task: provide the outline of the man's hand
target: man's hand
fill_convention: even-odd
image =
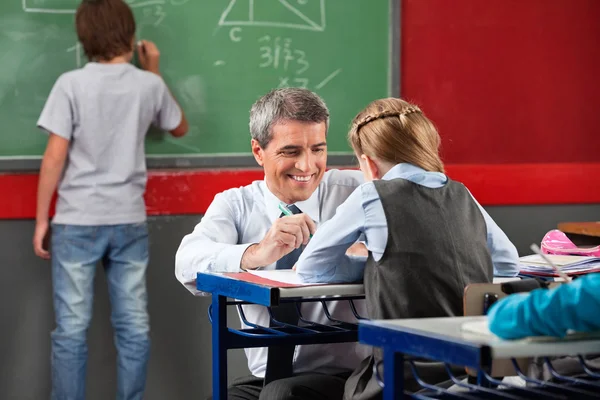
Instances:
[[[302,213],[291,216],[287,216],[277,219],[267,233],[261,242],[255,245],[250,246],[243,255],[240,266],[243,270],[254,269],[272,264],[296,248],[307,244],[311,236],[316,230],[316,225],[307,214]]]
[[[35,254],[39,257],[46,260],[50,259],[50,255],[49,251],[45,247],[45,240],[48,234],[49,226],[48,221],[38,221],[36,224],[35,231],[33,239],[33,245]]]
[[[156,74],[160,75],[159,65],[160,53],[157,47],[152,41],[143,40],[138,43],[138,56],[140,64],[143,69]]]

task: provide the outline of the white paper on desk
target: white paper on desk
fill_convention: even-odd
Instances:
[[[480,335],[500,339],[489,330],[489,323],[487,319],[482,320],[465,322],[461,326],[461,330],[466,333]],[[534,342],[542,342],[559,340],[558,338],[549,336],[531,336],[520,339],[522,340]],[[567,338],[573,337],[570,333]]]
[[[483,320],[464,322],[461,326],[461,330],[465,332],[481,335],[488,336],[496,336],[489,330],[488,319]]]
[[[321,285],[326,283],[308,283],[302,282],[300,278],[293,269],[288,269],[286,270],[249,270],[250,273],[267,279],[288,284],[307,286]]]
[[[600,266],[600,257],[588,256],[551,255],[544,255],[557,266],[567,270],[575,268],[591,268]],[[537,268],[546,269],[551,268],[543,258],[537,254],[520,257],[518,262],[522,266],[526,266],[530,268]]]
[[[522,279],[519,277],[493,277],[493,283],[502,283],[515,281],[519,281]]]
[[[600,332],[579,332],[569,331],[563,339],[551,336],[531,336],[520,339],[529,342],[550,342],[560,340],[592,340],[600,338]],[[461,330],[466,333],[480,335],[500,339],[489,330],[488,319],[483,320],[466,322],[461,325]]]

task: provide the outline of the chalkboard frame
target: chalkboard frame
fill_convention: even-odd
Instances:
[[[245,168],[257,166],[253,156],[249,154],[233,154],[206,154],[173,156],[149,155],[146,158],[148,169],[197,169],[220,168]],[[389,0],[390,13],[389,18],[390,34],[389,85],[388,92],[390,96],[399,97],[401,92],[400,72],[401,36],[401,0]],[[41,156],[1,156],[0,161],[0,172],[26,172],[39,171],[41,163]],[[339,152],[330,152],[328,156],[328,166],[345,166],[357,164],[355,158],[351,153]]]

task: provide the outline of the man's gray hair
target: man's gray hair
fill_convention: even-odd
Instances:
[[[265,148],[272,139],[272,127],[282,121],[288,120],[318,123],[325,122],[327,131],[329,127],[329,111],[323,100],[315,93],[309,90],[301,88],[279,88],[271,91],[262,97],[254,103],[251,109],[249,126],[251,135],[253,139],[257,140],[261,147]]]

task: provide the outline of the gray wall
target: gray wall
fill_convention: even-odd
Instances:
[[[200,216],[150,218],[151,261],[148,275],[149,303],[152,331],[152,348],[146,399],[150,400],[203,398],[211,391],[211,336],[206,314],[210,299],[194,297],[178,284],[173,275],[174,255],[182,237],[193,229]],[[51,300],[50,264],[34,257],[30,244],[34,225],[33,221],[14,221],[0,221],[0,332],[0,399],[38,400],[49,398],[49,333],[53,328],[53,314]],[[571,205],[567,206],[487,207],[488,211],[517,247],[521,255],[528,254],[528,245],[540,241],[544,234],[562,221],[600,221],[600,205]],[[109,321],[109,304],[103,270],[98,269],[95,290],[94,316],[89,335],[88,400],[103,400],[114,398],[115,386],[115,353],[112,343],[112,333]],[[245,360],[242,350],[230,353],[230,378],[246,374]],[[232,323],[237,323],[236,318],[231,318]]]

